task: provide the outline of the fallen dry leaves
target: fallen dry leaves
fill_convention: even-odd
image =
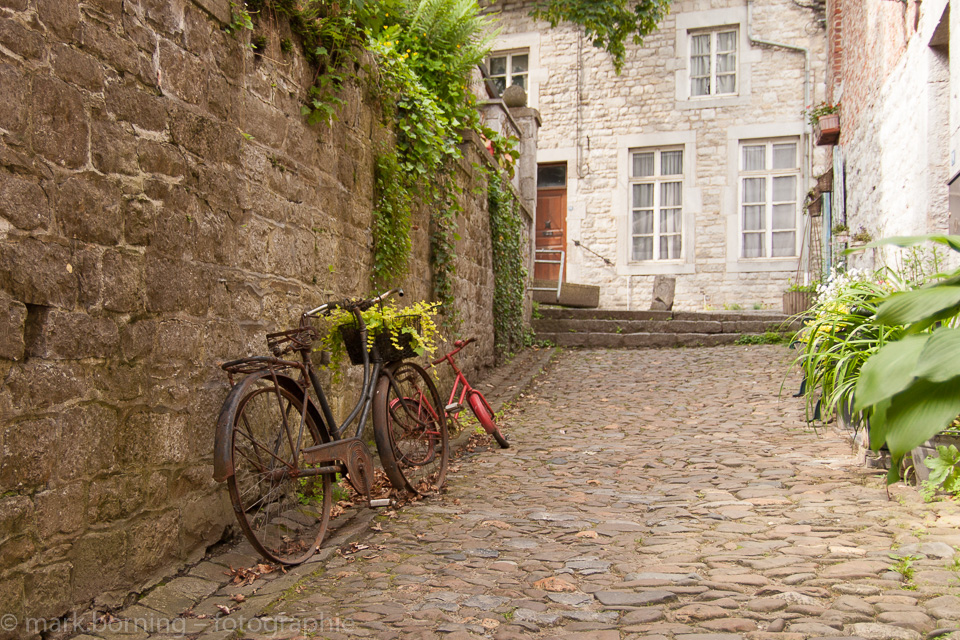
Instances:
[[[576,586],[556,576],[552,576],[536,581],[533,585],[535,588],[550,592],[572,592],[576,591]]]

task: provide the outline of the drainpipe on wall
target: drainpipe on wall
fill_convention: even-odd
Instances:
[[[808,48],[765,40],[755,37],[752,32],[752,12],[753,0],[747,0],[747,36],[750,43],[756,45],[777,48],[804,55],[804,67],[803,108],[810,106],[811,96],[810,85],[811,87],[810,77],[811,73],[810,52]],[[802,170],[802,180],[805,189],[809,183],[812,172],[812,152],[809,144],[812,134],[809,123],[804,118],[804,133],[808,143],[804,147],[804,160]]]

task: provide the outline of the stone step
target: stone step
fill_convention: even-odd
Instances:
[[[769,331],[783,331],[786,318],[772,319],[746,319],[734,317],[721,320],[699,319],[672,319],[667,318],[649,319],[566,319],[541,318],[533,321],[533,327],[537,335],[558,333],[606,333],[623,334],[646,333],[721,334],[759,334]]]
[[[772,322],[785,322],[791,318],[781,313],[761,310],[757,311],[742,310],[738,311],[711,311],[701,312],[679,311],[654,311],[644,310],[636,311],[593,309],[568,309],[564,308],[540,306],[539,312],[543,319],[598,320],[666,320],[730,322],[741,321]]]
[[[740,334],[732,333],[650,333],[646,332],[630,333],[569,332],[563,333],[537,333],[537,338],[549,341],[559,346],[570,347],[625,348],[651,347],[655,348],[715,346],[735,343]]]

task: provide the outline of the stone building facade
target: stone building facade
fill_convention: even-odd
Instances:
[[[213,427],[229,386],[218,362],[266,352],[265,333],[292,327],[302,311],[326,300],[369,294],[374,156],[391,139],[365,89],[365,64],[357,64],[358,81],[344,89],[340,117],[330,125],[308,126],[299,111],[315,73],[303,60],[288,26],[262,17],[255,31],[265,45],[255,53],[248,45],[251,32],[225,33],[232,16],[228,0],[0,0],[0,551],[0,611],[18,619],[54,619],[80,607],[114,607],[219,541],[234,519],[226,489],[212,481]],[[453,285],[463,334],[478,336],[477,348],[463,354],[463,364],[472,371],[493,362],[493,272],[485,178],[472,167],[489,159],[478,137],[467,145],[458,178],[465,194],[457,244],[458,275]],[[424,210],[414,216],[410,275],[402,282],[410,301],[430,297],[429,216]],[[359,384],[355,370],[333,394],[340,415]],[[28,637],[23,628],[3,627],[0,637]]]
[[[824,153],[813,148],[802,109],[824,98],[826,43],[822,14],[793,0],[677,0],[658,31],[647,36],[642,46],[628,45],[623,72],[617,76],[610,56],[587,41],[580,30],[569,24],[552,28],[529,17],[531,1],[500,0],[493,7],[502,12],[502,31],[488,65],[496,82],[525,84],[530,105],[542,114],[538,154],[541,195],[547,186],[562,199],[567,281],[600,286],[602,308],[649,309],[655,275],[676,275],[676,307],[690,310],[738,305],[777,308],[789,279],[805,274],[808,221],[803,211],[804,197],[824,165]],[[557,235],[556,221],[546,233]]]
[[[960,189],[956,178],[960,171],[960,45],[960,11],[951,13],[948,0],[896,3],[879,0],[827,0],[829,52],[828,94],[841,105],[841,131],[839,143],[833,150],[834,184],[839,186],[832,211],[834,224],[846,223],[852,232],[862,228],[874,238],[925,233],[960,233],[960,207],[951,205],[951,189]],[[885,258],[878,249],[850,258],[856,265],[870,267],[897,263],[890,253]]]

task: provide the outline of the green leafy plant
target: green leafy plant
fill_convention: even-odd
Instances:
[[[612,55],[616,73],[620,72],[623,66],[626,52],[625,43],[630,36],[635,44],[641,44],[644,36],[656,30],[669,11],[671,0],[541,0],[530,14],[534,17],[546,21],[554,27],[565,21],[580,25],[595,47],[604,49]]]
[[[367,328],[367,349],[372,348],[378,334],[385,331],[389,333],[391,343],[397,348],[401,347],[401,335],[409,336],[411,346],[418,356],[430,356],[434,351],[437,343],[442,337],[435,320],[439,304],[421,301],[407,307],[400,307],[393,303],[374,306],[360,313]],[[327,317],[327,330],[318,347],[331,353],[330,361],[325,367],[333,371],[336,380],[340,379],[346,351],[340,328],[355,326],[355,317],[351,312],[338,308]],[[407,319],[412,316],[419,317],[419,328]]]
[[[882,298],[872,322],[875,326],[906,325],[903,335],[872,354],[864,365],[856,387],[855,410],[870,413],[870,444],[875,450],[886,444],[893,460],[887,482],[895,482],[899,476],[900,461],[907,453],[950,425],[960,414],[960,328],[956,328],[960,305],[960,268],[937,277],[933,283],[912,290],[890,293]],[[928,240],[960,252],[960,236],[935,235],[892,238],[869,244],[864,248],[882,245],[911,246]]]
[[[810,125],[816,125],[818,122],[821,116],[837,113],[840,111],[840,102],[832,103],[825,101],[823,101],[816,105],[808,107],[802,111],[802,115],[805,115]]]
[[[850,237],[854,242],[865,243],[869,242],[873,240],[873,238],[869,231],[865,227],[861,225],[855,233]]]
[[[791,338],[786,334],[774,331],[767,331],[762,334],[744,334],[738,337],[734,344],[741,345],[779,344],[784,344]]]
[[[499,355],[512,352],[524,344],[526,330],[524,325],[523,310],[528,275],[524,263],[524,220],[517,200],[509,184],[494,173],[489,179],[488,198],[493,255],[494,285],[494,322],[495,344]]]
[[[920,559],[920,556],[912,555],[901,556],[892,553],[888,556],[896,562],[890,568],[902,576],[902,581],[911,587],[915,570],[913,566],[914,562]]]
[[[798,282],[794,282],[790,279],[787,287],[784,291],[789,292],[804,292],[813,293],[817,292],[820,285],[820,281],[815,281],[805,284],[801,284]]]
[[[924,460],[924,465],[931,470],[928,480],[924,482],[921,488],[921,493],[925,500],[929,500],[939,489],[955,496],[960,494],[960,454],[955,445],[937,445],[937,457],[929,457]]]
[[[849,228],[847,224],[841,223],[833,226],[832,231],[833,234],[844,234],[849,232]]]

